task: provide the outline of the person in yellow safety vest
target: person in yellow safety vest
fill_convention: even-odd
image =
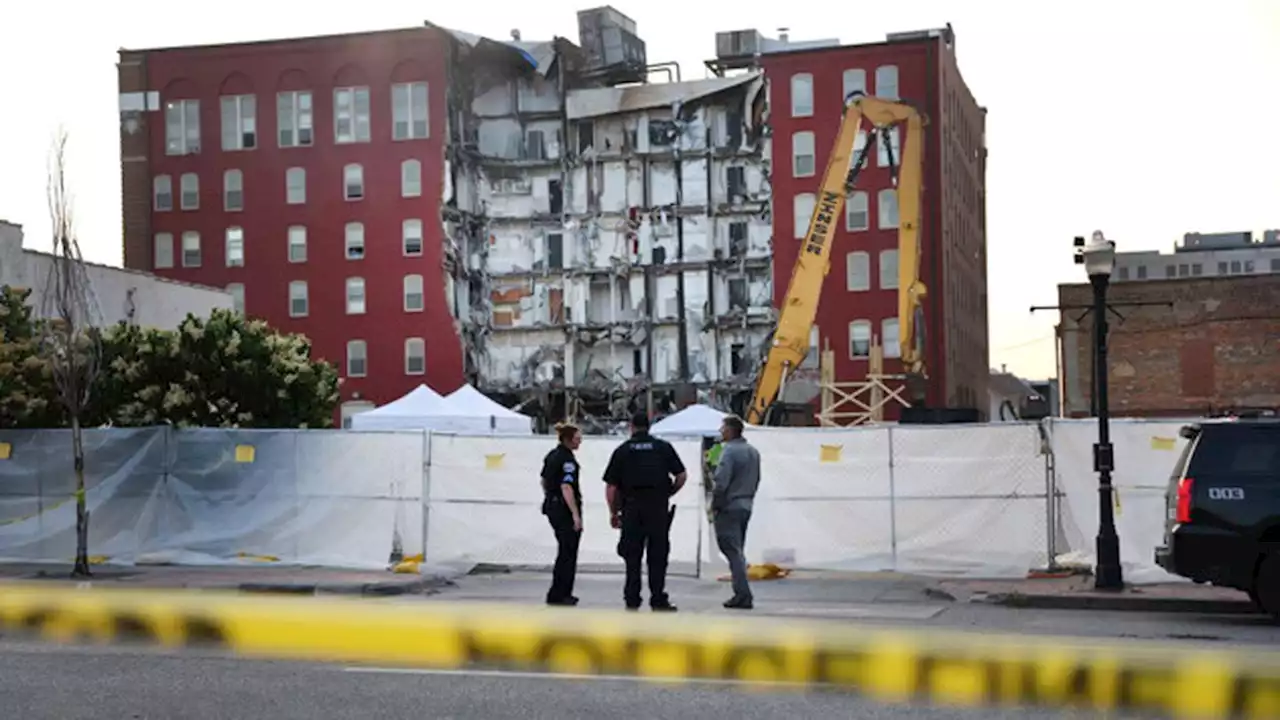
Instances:
[[[704,453],[704,457],[709,468],[713,470],[718,464],[723,448],[722,442],[718,441]]]

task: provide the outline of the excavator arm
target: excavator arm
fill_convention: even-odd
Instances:
[[[856,178],[877,136],[881,136],[891,157],[892,149],[887,130],[900,123],[906,124],[906,142],[899,185],[899,318],[904,358],[923,376],[922,300],[926,291],[919,279],[919,229],[923,117],[908,105],[856,93],[847,101],[839,130],[827,163],[809,226],[798,253],[769,351],[759,376],[745,418],[751,424],[762,424],[792,371],[799,367],[809,350],[810,332],[814,322],[823,282],[829,268],[835,225],[842,216],[846,196],[854,189]],[[864,116],[873,127],[867,142],[854,159],[855,144]]]

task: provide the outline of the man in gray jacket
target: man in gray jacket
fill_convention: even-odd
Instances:
[[[747,576],[747,568],[744,552],[746,533],[760,478],[760,460],[758,451],[743,438],[743,421],[735,416],[728,416],[723,421],[721,432],[724,443],[714,475],[712,506],[717,543],[730,566],[734,596],[723,605],[731,609],[753,609],[753,598]]]

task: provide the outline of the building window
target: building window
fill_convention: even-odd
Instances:
[[[406,275],[403,280],[403,307],[406,312],[421,312],[424,308],[424,285],[422,275]]]
[[[1241,271],[1241,265],[1240,261],[1231,261],[1230,266],[1230,270],[1231,274],[1239,274]]]
[[[869,357],[872,337],[872,326],[869,320],[855,320],[849,324],[849,349],[851,358],[856,359]]]
[[[1117,279],[1121,281],[1129,280],[1130,273],[1128,267],[1119,267],[1115,269],[1117,274]]]
[[[1224,261],[1218,263],[1217,267],[1219,275],[1224,275],[1228,274],[1228,263]]]
[[[899,128],[894,127],[887,130],[887,135],[892,153],[893,165],[898,167],[901,163],[901,149]],[[884,134],[877,139],[877,167],[890,167],[890,159],[885,149],[884,138]]]
[[[1177,269],[1175,265],[1167,265],[1165,268],[1165,274],[1166,278],[1172,278],[1176,277]]]
[[[881,229],[888,229],[897,228],[899,224],[898,209],[898,199],[895,189],[885,189],[878,192],[878,227]]]
[[[171,175],[158,175],[153,180],[153,206],[155,211],[160,212],[171,211],[173,208],[173,192]]]
[[[239,283],[232,283],[226,286],[226,291],[231,295],[232,301],[232,307],[233,311],[240,314],[244,314],[245,308],[245,288],[243,284]]]
[[[158,233],[154,236],[153,245],[153,269],[169,269],[174,267],[174,254],[173,235],[169,233]]]
[[[747,196],[747,192],[745,168],[741,166],[732,166],[725,169],[726,177],[727,198],[728,202],[736,204]]]
[[[1185,263],[1181,263],[1178,267],[1178,277],[1186,277],[1190,275],[1190,271],[1189,264]]]
[[[429,137],[428,112],[428,85],[424,82],[392,84],[393,140],[423,139]]]
[[[795,239],[800,240],[806,237],[816,206],[816,196],[812,193],[801,193],[793,197],[793,213],[794,235]]]
[[[1141,265],[1136,268],[1136,275],[1137,279],[1142,280],[1147,279],[1147,269],[1145,265]]]
[[[847,290],[851,292],[858,292],[870,290],[869,254],[861,251],[847,253],[846,260]]]
[[[365,247],[364,228],[362,223],[356,222],[346,224],[344,233],[345,243],[345,255],[348,260],[358,260],[364,258]]]
[[[877,97],[890,100],[899,100],[899,74],[897,66],[893,65],[879,66],[875,72],[875,93]]]
[[[364,178],[362,165],[356,164],[350,164],[345,166],[344,171],[344,198],[349,201],[360,200],[364,198]]]
[[[224,172],[224,210],[230,212],[242,211],[244,206],[243,175],[239,169],[232,169]]]
[[[302,226],[291,226],[288,230],[288,259],[290,263],[304,263],[307,259],[307,235],[306,228]]]
[[[421,375],[425,373],[425,340],[421,338],[408,338],[405,342],[405,373],[408,375]]]
[[[896,249],[884,250],[879,253],[879,287],[882,289],[897,289],[899,286],[899,257],[897,248]]]
[[[869,164],[870,152],[863,153],[868,144],[869,134],[864,130],[859,130],[855,136],[855,142],[850,161],[851,168],[855,162],[860,156],[861,160],[860,168],[866,168]]]
[[[347,344],[346,352],[347,358],[347,377],[365,377],[367,373],[367,343],[363,340],[350,340]]]
[[[222,150],[227,151],[249,150],[256,148],[256,100],[254,95],[239,95],[221,97],[222,141]]]
[[[1203,272],[1203,268],[1202,264],[1198,263],[1193,263],[1191,266],[1191,276],[1196,277],[1202,276]]]
[[[185,268],[200,268],[202,263],[201,240],[199,232],[191,232],[184,232],[182,236],[182,266]]]
[[[365,283],[364,279],[359,277],[355,277],[346,279],[346,313],[350,315],[364,314],[366,310]]]
[[[289,91],[277,93],[278,135],[280,148],[293,147],[304,147],[313,145],[313,130],[312,97],[310,91]]]
[[[170,156],[196,154],[200,152],[200,133],[199,100],[188,99],[167,102],[165,111],[166,135],[166,154]]]
[[[808,117],[814,115],[813,84],[813,75],[808,73],[800,73],[792,75],[790,83],[791,91],[791,117]]]
[[[244,240],[242,228],[236,227],[231,227],[226,230],[225,242],[226,244],[226,267],[243,267],[245,262],[244,251]]]
[[[889,318],[883,320],[881,324],[881,332],[883,352],[883,358],[900,358],[902,354],[901,349],[899,322],[898,318]]]
[[[423,253],[423,225],[421,220],[413,219],[403,221],[402,226],[403,254],[406,256],[421,256]]]
[[[402,197],[407,198],[420,197],[422,193],[422,173],[420,161],[413,159],[402,161],[401,168],[401,191]]]
[[[848,196],[845,207],[846,223],[846,231],[866,231],[869,227],[869,201],[867,191],[855,191]]]
[[[1253,260],[1245,260],[1243,263],[1243,267],[1244,273],[1251,274],[1255,272],[1255,264]]]
[[[816,171],[815,140],[814,132],[809,131],[795,132],[792,137],[793,173],[793,177],[809,177],[814,176]]]
[[[345,144],[370,142],[370,99],[368,87],[347,87],[334,89],[335,140],[336,144]]]
[[[306,181],[306,169],[298,167],[293,167],[286,170],[286,203],[292,205],[305,204],[306,202],[307,186]]]
[[[194,173],[185,173],[180,178],[180,188],[181,192],[180,203],[181,210],[199,210],[199,177]]]
[[[289,285],[289,313],[291,317],[306,317],[309,313],[309,299],[308,286],[306,281],[292,281]]]
[[[1270,269],[1272,272],[1276,272],[1280,273],[1280,258],[1272,258],[1270,261]]]
[[[852,94],[856,92],[866,94],[867,88],[866,83],[867,77],[865,69],[846,69],[843,73],[843,91],[842,102],[848,102]]]

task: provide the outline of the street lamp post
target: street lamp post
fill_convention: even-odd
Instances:
[[[1104,238],[1103,232],[1095,231],[1087,245],[1082,237],[1075,238],[1076,253],[1075,262],[1085,266],[1093,292],[1092,320],[1093,328],[1095,407],[1098,425],[1098,440],[1093,447],[1094,469],[1099,479],[1099,526],[1096,539],[1095,589],[1118,590],[1124,588],[1117,531],[1115,526],[1112,475],[1114,468],[1114,451],[1109,431],[1108,378],[1108,315],[1107,292],[1115,261],[1115,243]]]

